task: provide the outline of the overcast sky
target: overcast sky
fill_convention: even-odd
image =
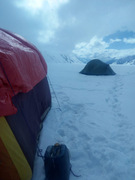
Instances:
[[[68,54],[73,53],[78,56],[83,58],[87,57],[94,58],[98,58],[107,57],[105,58],[121,57],[127,55],[135,55],[135,0],[0,0],[0,27],[11,31],[17,33],[36,45],[41,52],[47,52],[52,53],[57,52],[64,53]]]

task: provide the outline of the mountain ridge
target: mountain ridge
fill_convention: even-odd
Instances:
[[[68,54],[70,55],[59,53],[58,52],[56,53],[49,54],[51,53],[45,53],[44,56],[47,63],[82,63],[86,64],[87,63],[91,60],[92,60],[92,59],[84,57],[85,58],[75,56],[74,54]],[[110,60],[104,60],[102,56],[101,60],[99,57],[100,60],[109,64],[120,64],[135,65],[135,55],[131,55],[133,56],[126,56],[122,58],[117,59],[115,58],[110,58]]]

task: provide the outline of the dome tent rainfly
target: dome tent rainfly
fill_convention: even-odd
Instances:
[[[84,68],[80,73],[82,74],[89,75],[114,75],[116,74],[112,69],[109,64],[106,63],[101,61],[102,60],[94,59],[90,61],[89,61]]]
[[[45,61],[43,57],[36,47],[32,45],[25,40],[19,36],[12,33],[4,29],[0,29],[0,179],[5,180],[11,179],[18,180],[30,180],[32,176],[32,172],[37,145],[37,139],[39,135],[41,128],[41,124],[45,117],[51,106],[51,96],[49,87],[47,79],[47,66]]]

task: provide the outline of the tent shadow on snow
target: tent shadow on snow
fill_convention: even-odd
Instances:
[[[80,73],[82,74],[89,75],[114,75],[116,74],[112,69],[109,64],[106,63],[101,61],[102,60],[94,59],[90,61],[89,61],[84,68]]]

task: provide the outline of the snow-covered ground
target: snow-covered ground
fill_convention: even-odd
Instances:
[[[114,76],[86,76],[78,73],[84,66],[84,64],[57,64],[48,64],[48,75],[55,92],[51,88],[52,96],[52,108],[44,122],[41,134],[39,146],[44,152],[48,145],[52,145],[57,142],[66,144],[70,151],[72,168],[75,173],[82,176],[78,178],[70,174],[70,180],[135,180],[135,66],[113,65],[112,68],[117,74]],[[34,171],[32,180],[44,180],[45,177],[44,172],[44,164],[41,158],[36,157]],[[59,105],[55,97],[55,93],[57,97]]]

